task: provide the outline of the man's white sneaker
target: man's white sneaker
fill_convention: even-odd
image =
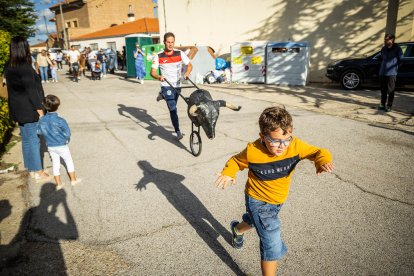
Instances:
[[[42,80],[41,83],[45,83],[46,82]]]
[[[179,130],[178,132],[177,130],[176,135],[177,140],[181,140],[184,136],[184,133],[181,133]]]
[[[140,81],[141,84],[144,84],[144,80],[142,78]]]

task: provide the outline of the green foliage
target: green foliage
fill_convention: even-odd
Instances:
[[[4,71],[4,67],[9,58],[9,48],[11,37],[11,36],[8,32],[1,30],[0,31],[0,76],[3,75]]]
[[[0,154],[4,149],[6,144],[10,136],[11,131],[14,126],[13,122],[9,119],[9,111],[7,99],[0,97]],[[5,65],[8,60],[9,56],[9,48],[11,36],[7,31],[0,30],[0,76],[4,74]]]
[[[34,35],[36,29],[34,28],[37,18],[37,16],[34,7],[34,3],[29,0],[0,0],[0,30],[8,31],[13,37],[17,36],[21,36],[27,38]]]
[[[11,131],[14,126],[13,122],[10,120],[9,116],[9,112],[7,99],[3,98],[0,97],[0,152],[1,152],[5,145],[5,144],[8,140]]]

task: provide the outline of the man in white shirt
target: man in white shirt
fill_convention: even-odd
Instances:
[[[58,67],[58,71],[61,71],[62,70],[62,66],[63,54],[61,50],[58,50],[56,56],[56,60]]]
[[[79,82],[77,81],[80,79],[78,75],[79,73],[79,61],[80,53],[78,50],[77,51],[73,45],[72,45],[69,52],[68,51],[68,56],[71,68],[72,75],[73,77],[73,81]]]
[[[192,65],[189,58],[187,56],[183,51],[174,49],[175,37],[173,33],[169,32],[164,35],[164,41],[165,47],[164,51],[154,55],[151,70],[151,76],[155,79],[161,81],[161,92],[162,98],[164,98],[167,104],[169,110],[172,123],[178,140],[183,139],[183,134],[180,130],[176,104],[181,90],[181,76],[182,64],[187,65],[186,71],[183,76],[186,80],[192,71]],[[165,80],[166,78],[175,88],[173,90]],[[162,75],[156,74],[159,66]],[[157,100],[161,100],[160,96]]]

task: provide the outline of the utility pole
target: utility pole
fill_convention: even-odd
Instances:
[[[49,40],[49,34],[47,24],[46,16],[44,14],[43,16],[45,25],[47,37],[46,44],[46,48],[49,49],[49,42],[48,44]]]
[[[59,6],[61,18],[61,22],[63,34],[64,43],[63,47],[66,51],[68,48],[68,42],[66,33],[66,29],[65,27],[63,14],[62,7],[62,2],[59,2]]]
[[[48,28],[47,23],[46,17],[47,16],[43,15],[44,21],[45,22],[46,34],[49,36]]]
[[[393,35],[397,36],[396,31],[398,15],[399,4],[399,0],[388,0],[387,18],[386,23],[386,33],[395,34]]]

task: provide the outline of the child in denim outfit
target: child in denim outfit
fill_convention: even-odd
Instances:
[[[287,248],[281,238],[279,212],[288,195],[291,176],[298,162],[305,158],[314,162],[318,176],[323,172],[333,172],[332,156],[328,150],[312,146],[292,135],[293,128],[291,115],[282,107],[271,107],[264,110],[259,119],[260,132],[257,140],[248,144],[244,150],[228,160],[221,174],[215,182],[216,186],[224,189],[228,182],[235,183],[235,176],[238,171],[249,168],[248,177],[245,188],[245,198],[246,212],[242,217],[242,222],[231,221],[231,229],[233,236],[232,244],[237,250],[243,247],[244,233],[254,227],[260,239],[261,267],[263,275],[276,275],[277,261],[287,253]]]
[[[60,101],[58,97],[54,95],[47,95],[45,98],[44,108],[48,111],[39,121],[39,129],[38,133],[44,136],[53,165],[53,174],[58,190],[63,186],[60,176],[60,158],[64,159],[72,185],[75,185],[81,181],[81,179],[77,179],[72,158],[68,145],[71,133],[67,122],[62,118],[58,116],[56,112],[60,104]]]

